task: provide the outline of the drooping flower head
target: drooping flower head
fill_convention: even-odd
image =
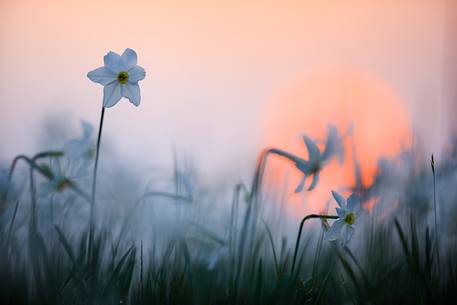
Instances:
[[[127,98],[130,102],[136,106],[140,104],[141,97],[138,82],[145,78],[145,70],[141,67],[137,65],[137,53],[133,50],[128,48],[120,55],[111,51],[104,56],[104,66],[89,72],[87,76],[89,79],[104,86],[103,105],[105,107],[112,107],[123,97]]]
[[[328,126],[327,138],[324,151],[321,156],[320,162],[325,163],[329,161],[333,156],[337,157],[340,164],[342,164],[345,156],[344,153],[343,139],[344,135],[340,135],[336,127],[332,125]]]
[[[334,191],[332,191],[332,194],[337,203],[339,207],[336,208],[336,211],[339,218],[333,224],[330,228],[326,233],[325,238],[327,240],[340,240],[343,245],[345,245],[349,242],[353,235],[355,226],[359,220],[361,211],[361,207],[360,198],[355,194],[350,195],[347,200],[341,195]]]
[[[299,192],[303,189],[307,177],[312,175],[313,179],[307,191],[309,191],[315,188],[319,180],[319,174],[322,169],[330,160],[333,156],[337,156],[341,164],[344,159],[344,151],[342,138],[339,134],[335,126],[331,125],[328,128],[328,132],[325,147],[322,153],[315,142],[309,137],[305,135],[303,137],[304,142],[308,152],[309,157],[307,162],[303,159],[299,158],[295,161],[296,167],[305,174],[294,192]]]
[[[270,152],[288,159],[294,163],[298,170],[299,170],[303,173],[303,177],[294,191],[297,193],[303,190],[306,180],[309,176],[313,176],[313,180],[308,188],[308,192],[312,190],[316,187],[319,180],[319,174],[322,169],[334,156],[338,156],[340,163],[342,163],[344,159],[343,137],[338,134],[337,128],[331,125],[328,128],[328,132],[325,147],[322,153],[316,143],[309,137],[305,135],[303,137],[304,142],[308,152],[308,160],[302,158],[280,149],[271,149]]]
[[[60,164],[59,160],[55,160],[55,162],[51,162],[50,166],[44,164],[40,165],[41,169],[45,174],[49,180],[44,183],[40,189],[41,196],[45,196],[55,192],[61,193],[73,183],[71,181],[63,171]]]

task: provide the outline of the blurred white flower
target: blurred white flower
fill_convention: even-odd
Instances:
[[[283,156],[294,162],[296,166],[304,175],[298,186],[296,187],[295,192],[297,193],[303,190],[307,176],[313,176],[313,179],[307,191],[313,190],[316,186],[319,180],[319,174],[325,164],[327,164],[332,157],[338,156],[340,163],[342,163],[344,159],[344,155],[343,138],[338,133],[337,128],[331,125],[328,128],[327,138],[324,150],[322,154],[317,145],[312,139],[305,135],[304,134],[303,139],[308,151],[309,159],[307,160],[278,149],[272,149],[271,151],[276,154]]]
[[[303,188],[307,177],[311,175],[314,177],[307,191],[309,191],[315,188],[319,180],[319,175],[324,165],[328,163],[331,158],[336,155],[338,156],[340,163],[342,163],[344,159],[344,150],[342,138],[339,135],[335,126],[331,125],[328,128],[327,138],[324,150],[321,154],[321,152],[316,144],[312,139],[305,135],[302,137],[307,148],[309,157],[309,161],[305,163],[301,162],[296,164],[297,168],[301,170],[304,174],[304,176],[294,192],[300,192]]]
[[[111,51],[104,56],[104,66],[89,72],[87,76],[89,79],[104,86],[103,107],[112,107],[123,97],[127,98],[130,102],[136,106],[140,104],[141,97],[138,82],[139,81],[145,78],[145,70],[141,67],[137,65],[137,55],[134,50],[127,48],[120,57],[117,53]]]
[[[320,163],[324,163],[328,161],[335,155],[338,159],[339,163],[342,164],[345,156],[344,152],[343,139],[343,135],[340,136],[336,127],[332,125],[328,126],[327,138],[324,151],[322,152]],[[350,134],[352,129],[350,126],[345,134]]]
[[[64,144],[63,150],[65,155],[69,159],[74,162],[81,162],[80,166],[76,172],[75,176],[83,176],[88,174],[88,170],[91,163],[95,155],[95,146],[92,141],[93,126],[88,122],[83,120],[81,123],[82,124],[83,134],[81,138],[77,139],[73,139],[66,142]]]
[[[57,159],[55,162],[51,162],[51,166],[44,164],[40,165],[41,168],[45,173],[48,178],[48,181],[44,182],[40,190],[40,195],[45,196],[55,192],[61,192],[71,185],[71,181],[63,172],[59,161]]]
[[[334,191],[332,191],[332,194],[339,206],[336,210],[339,218],[333,224],[330,228],[325,235],[325,239],[330,241],[339,239],[343,245],[347,244],[350,240],[354,232],[354,228],[359,219],[361,211],[361,207],[360,200],[358,196],[354,194],[350,195],[347,200],[341,195]]]

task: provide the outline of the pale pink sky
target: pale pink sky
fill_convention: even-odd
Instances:
[[[20,153],[33,153],[42,122],[47,115],[65,113],[65,121],[76,131],[81,117],[97,125],[103,89],[86,78],[86,73],[102,64],[102,57],[109,49],[121,53],[127,46],[137,51],[140,65],[147,70],[147,78],[141,82],[142,104],[138,109],[124,101],[106,113],[105,136],[125,157],[127,163],[147,158],[148,164],[169,162],[172,143],[192,155],[199,166],[209,173],[236,171],[241,167],[250,165],[265,138],[265,112],[288,109],[287,100],[270,103],[278,96],[311,76],[335,68],[361,71],[380,83],[397,97],[411,115],[413,127],[429,142],[440,141],[445,129],[445,104],[443,92],[445,34],[444,1],[435,0],[369,1],[145,1],[59,1],[1,0],[0,5],[0,92],[0,136],[1,140],[0,160],[5,161]],[[323,115],[317,105],[308,110]],[[385,123],[389,118],[378,118]]]

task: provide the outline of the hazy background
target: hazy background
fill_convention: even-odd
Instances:
[[[239,178],[252,169],[257,151],[267,144],[283,145],[298,142],[298,134],[314,127],[320,132],[327,122],[343,117],[338,123],[340,127],[351,121],[366,134],[359,136],[358,145],[370,147],[377,143],[376,151],[367,152],[372,163],[383,152],[395,153],[402,146],[398,143],[414,131],[431,151],[439,151],[450,127],[449,120],[453,112],[451,86],[453,61],[452,34],[454,5],[439,0],[393,1],[148,1],[44,1],[0,0],[0,136],[1,140],[0,161],[7,162],[18,153],[31,154],[37,150],[44,133],[43,124],[49,117],[60,118],[74,135],[79,135],[79,120],[83,118],[97,125],[102,101],[102,87],[86,79],[87,72],[102,65],[103,55],[110,50],[120,53],[129,46],[137,51],[140,65],[146,69],[147,75],[141,86],[142,101],[139,109],[124,101],[107,111],[104,132],[104,145],[115,149],[125,162],[135,167],[172,164],[172,144],[190,156],[206,177]],[[347,99],[339,101],[340,92],[345,92]]]

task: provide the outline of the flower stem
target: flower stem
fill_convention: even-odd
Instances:
[[[39,173],[44,177],[48,179],[52,179],[48,172],[38,165],[37,165],[36,161],[41,158],[50,157],[59,157],[63,155],[63,153],[59,151],[50,151],[46,152],[43,152],[36,155],[32,158],[30,158],[24,155],[19,155],[14,158],[10,167],[8,175],[7,187],[4,197],[5,203],[8,198],[8,192],[11,187],[13,174],[17,164],[22,159],[30,168],[30,182],[32,201],[31,215],[32,219],[31,221],[33,228],[36,228],[36,214],[35,189],[34,177],[33,173],[35,169]],[[91,202],[89,195],[85,193],[74,184],[70,182],[69,188],[73,190],[77,194],[90,204]],[[17,200],[15,208],[9,227],[9,231],[8,235],[7,244],[8,245],[11,238],[12,231],[14,224],[19,203]]]
[[[335,215],[325,215],[311,214],[306,216],[305,216],[300,223],[299,229],[298,231],[296,243],[294,252],[293,261],[291,269],[291,274],[293,274],[295,268],[296,260],[298,252],[303,227],[306,220],[311,219],[317,218],[322,219],[338,219],[339,217]]]
[[[92,187],[91,198],[90,223],[89,236],[89,254],[91,249],[94,236],[95,216],[95,206],[96,188],[97,174],[98,168],[99,152],[102,133],[103,124],[104,120],[105,107],[103,105],[102,107],[100,121],[98,133],[96,149],[95,160],[93,175]]]
[[[36,233],[37,229],[36,200],[36,190],[34,176],[34,171],[33,167],[30,167],[29,171],[30,177],[30,183],[31,203],[31,226],[32,232]]]
[[[257,160],[255,172],[250,191],[248,191],[247,202],[248,206],[244,216],[243,224],[241,230],[239,244],[238,249],[238,260],[236,265],[234,282],[233,285],[233,298],[232,303],[235,304],[237,303],[238,291],[239,284],[241,276],[241,270],[243,265],[244,253],[247,240],[247,234],[249,230],[249,226],[251,222],[255,224],[255,221],[251,219],[253,212],[253,205],[256,205],[259,195],[262,182],[263,175],[265,170],[267,160],[270,153],[272,149],[268,148],[262,151],[258,157]],[[253,225],[253,229],[250,231],[253,238],[255,235],[255,225]]]
[[[34,171],[34,166],[33,168],[31,165],[29,174],[30,174],[30,182],[31,204],[31,224],[32,230],[33,232],[37,232],[37,212],[36,189]],[[45,151],[35,155],[32,159],[32,163],[36,164],[39,159],[50,157],[55,157],[57,158],[63,156],[63,153],[60,151]]]
[[[438,266],[440,265],[439,250],[439,237],[437,219],[437,211],[436,192],[436,185],[435,166],[435,162],[433,154],[432,153],[431,160],[431,165],[433,177],[433,190],[434,210],[434,226],[436,239],[435,242],[435,249],[437,256]]]

